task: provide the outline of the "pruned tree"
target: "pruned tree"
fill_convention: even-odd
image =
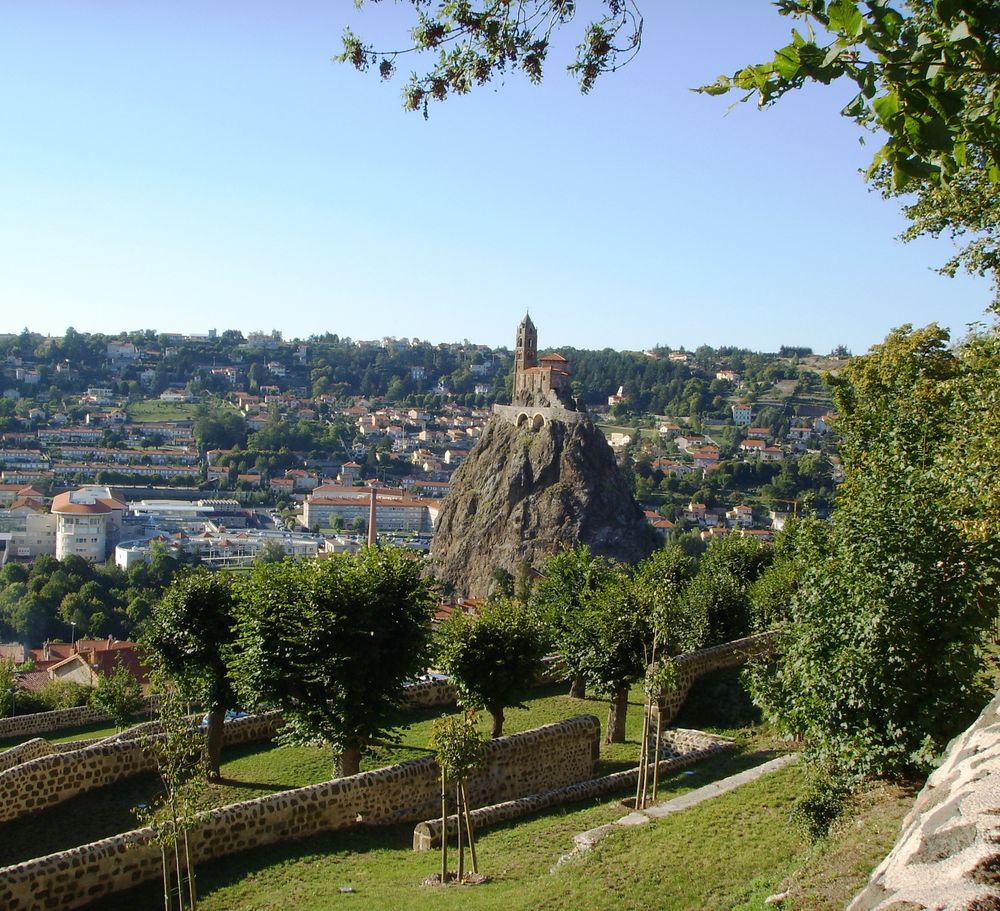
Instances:
[[[571,684],[570,695],[582,699],[586,690],[585,674],[580,659],[587,647],[584,628],[578,621],[592,592],[601,587],[614,572],[614,564],[604,557],[593,555],[587,545],[579,545],[550,556],[544,563],[541,570],[542,577],[535,586],[530,603],[536,613],[549,628],[552,641],[566,665]]]
[[[517,602],[501,601],[488,604],[476,618],[456,611],[440,629],[438,639],[438,663],[457,686],[462,704],[472,709],[486,709],[493,718],[491,737],[502,737],[505,708],[522,706],[543,667],[542,660],[547,651],[548,639],[542,626],[533,613]]]
[[[611,700],[605,737],[605,743],[624,743],[625,739],[629,689],[632,684],[642,679],[650,659],[650,644],[653,638],[651,619],[640,600],[633,580],[620,568],[607,577],[599,587],[588,594],[583,611],[576,619],[578,626],[577,640],[583,647],[578,657],[579,665],[588,684]]]
[[[647,653],[647,666],[644,677],[644,718],[641,738],[636,803],[637,808],[644,808],[650,787],[655,800],[658,787],[659,747],[662,736],[663,717],[660,709],[662,700],[676,680],[676,667],[670,657],[695,648],[703,640],[705,612],[699,609],[692,611],[684,594],[694,573],[694,561],[675,543],[653,553],[636,567],[633,582],[637,600],[648,619],[652,632],[652,641]],[[650,735],[654,725],[656,730],[652,755],[653,771],[650,781]]]
[[[401,705],[403,682],[427,668],[432,606],[427,582],[421,577],[421,563],[405,551],[391,548],[366,548],[356,554],[339,554],[325,560],[258,564],[237,590],[238,633],[232,671],[240,692],[249,705],[280,708],[292,734],[304,740],[323,740],[334,746],[342,774],[351,775],[359,770],[362,749],[375,740],[390,738]]]
[[[653,661],[658,654],[673,655],[698,648],[704,638],[703,617],[702,611],[690,612],[684,594],[694,574],[694,561],[677,544],[670,544],[652,554],[636,566],[634,576],[636,596],[649,618],[654,634]]]
[[[186,696],[168,679],[154,671],[153,686],[160,696],[158,711],[159,730],[145,739],[145,746],[154,756],[164,793],[151,804],[138,807],[135,812],[139,820],[153,829],[153,842],[159,846],[161,854],[164,911],[173,911],[175,895],[178,911],[196,911],[197,899],[193,858],[188,834],[201,807],[200,800],[206,779],[205,756],[199,733],[186,712]]]
[[[202,706],[208,713],[206,737],[207,768],[210,777],[219,777],[225,712],[237,703],[227,663],[235,635],[234,596],[230,576],[199,569],[175,580],[155,607],[142,640],[152,661],[170,676],[188,699]]]

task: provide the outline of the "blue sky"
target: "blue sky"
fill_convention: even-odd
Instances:
[[[287,338],[329,331],[359,339],[390,335],[511,345],[520,316],[529,308],[544,346],[639,348],[734,344],[764,351],[794,343],[825,352],[840,342],[860,353],[900,323],[940,321],[957,333],[981,317],[991,295],[986,280],[942,278],[933,271],[953,249],[947,240],[902,244],[894,239],[905,225],[896,205],[868,191],[858,173],[874,150],[838,112],[849,96],[845,89],[810,90],[765,111],[688,91],[787,42],[790,26],[766,0],[642,0],[645,42],[638,59],[582,97],[555,49],[540,88],[517,77],[432,108],[429,122],[400,108],[400,87],[331,62],[347,23],[364,37],[402,45],[410,16],[389,2],[355,11],[352,1],[266,3],[255,0],[5,0],[0,9],[0,330],[65,331],[280,329]]]

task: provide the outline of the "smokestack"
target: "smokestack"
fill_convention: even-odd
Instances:
[[[367,546],[375,548],[377,540],[376,517],[376,507],[377,487],[372,487],[370,491]]]

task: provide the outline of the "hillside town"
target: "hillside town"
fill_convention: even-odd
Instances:
[[[285,342],[279,333],[209,333],[204,336],[135,333],[115,339],[69,332],[63,337],[3,336],[0,430],[0,562],[76,554],[94,563],[111,559],[125,569],[157,547],[208,566],[245,566],[264,552],[303,556],[359,546],[369,533],[369,491],[375,490],[377,532],[414,548],[430,548],[441,498],[490,418],[492,403],[509,394],[511,351],[470,344],[434,345],[413,339],[343,340],[332,338]],[[664,361],[685,399],[709,410],[667,415],[641,411],[634,379],[580,375],[579,357],[554,353],[569,394],[586,395],[651,524],[661,536],[690,531],[705,539],[734,531],[767,539],[791,516],[811,508],[821,514],[841,473],[828,399],[788,396],[789,387],[815,392],[815,374],[802,365],[812,354],[795,350],[784,356],[653,350],[631,356],[634,361]],[[789,478],[789,465],[808,466],[792,482],[760,492],[764,483]],[[371,378],[373,364],[382,364],[381,380]],[[730,365],[749,367],[746,378]]]

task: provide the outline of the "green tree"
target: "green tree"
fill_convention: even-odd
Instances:
[[[279,562],[287,556],[284,546],[278,541],[269,540],[264,543],[256,555],[255,560],[259,562]]]
[[[445,716],[433,722],[430,746],[435,751],[435,758],[441,770],[441,864],[440,883],[446,883],[449,875],[447,860],[448,836],[447,786],[450,780],[456,784],[456,826],[458,834],[458,862],[456,879],[460,884],[464,879],[464,853],[463,830],[466,834],[472,857],[473,872],[478,874],[478,862],[466,791],[466,781],[470,773],[483,762],[483,740],[470,712],[460,716]]]
[[[981,156],[994,181],[1000,177],[1000,69],[997,65],[997,43],[1000,36],[1000,12],[991,0],[905,0],[898,2],[779,0],[778,11],[820,27],[804,37],[794,31],[792,42],[763,64],[749,66],[705,89],[716,93],[742,89],[764,106],[808,82],[827,84],[842,79],[856,84],[859,94],[842,112],[863,126],[884,131],[888,139],[876,155],[873,169],[884,163],[892,169],[894,183],[899,186],[920,180],[945,178],[965,167],[971,156]]]
[[[642,679],[650,660],[653,635],[651,618],[644,609],[633,580],[622,570],[616,570],[600,586],[588,595],[584,612],[580,617],[580,639],[584,645],[578,659],[586,682],[611,700],[605,737],[605,743],[624,743],[629,686]]]
[[[693,618],[703,611],[704,637],[700,645],[712,645],[730,641],[746,636],[751,631],[750,604],[750,589],[771,560],[771,551],[754,538],[744,538],[734,533],[711,542],[699,562],[698,571],[686,589],[685,596],[689,616]]]
[[[15,697],[18,687],[14,662],[6,659],[0,659],[0,718],[13,714]]]
[[[505,708],[520,706],[527,697],[541,669],[548,642],[543,628],[531,612],[517,602],[499,601],[487,605],[475,618],[457,610],[440,629],[438,641],[438,662],[458,687],[462,704],[473,709],[485,709],[491,714],[493,721],[491,737],[502,737]]]
[[[866,356],[852,360],[834,383],[846,472],[832,524],[804,523],[794,549],[800,576],[779,660],[751,675],[752,692],[766,714],[785,731],[804,736],[808,755],[835,781],[852,785],[867,776],[896,775],[920,768],[981,707],[984,697],[977,685],[983,630],[996,608],[992,598],[1000,572],[995,534],[997,522],[970,491],[977,482],[986,482],[987,508],[996,499],[996,455],[971,451],[966,438],[971,420],[1000,415],[996,331],[958,351],[947,347],[947,334],[934,326],[921,330],[899,329]]]
[[[324,739],[337,749],[343,775],[357,773],[362,749],[374,740],[389,738],[401,704],[403,683],[427,667],[432,606],[427,583],[421,577],[421,564],[402,550],[367,548],[353,555],[339,554],[327,560],[257,564],[238,590],[238,634],[233,676],[249,704],[280,708],[291,731],[305,739]]]
[[[791,615],[791,604],[798,586],[800,570],[795,551],[795,544],[802,522],[792,522],[776,537],[773,548],[773,559],[749,587],[748,594],[751,632],[763,632],[775,628],[786,621]],[[810,519],[805,522],[817,521]]]
[[[592,555],[587,545],[579,545],[550,556],[543,564],[540,579],[532,594],[531,603],[540,618],[548,626],[553,643],[566,665],[571,685],[570,696],[584,698],[586,685],[580,658],[586,647],[581,620],[589,594],[600,587],[613,571],[613,565],[603,557]]]
[[[120,661],[111,673],[99,675],[97,685],[90,695],[90,704],[109,716],[119,730],[123,730],[129,726],[132,718],[143,706],[142,690],[139,681]]]
[[[634,579],[637,596],[654,629],[657,655],[675,655],[698,648],[704,638],[704,612],[699,609],[691,613],[685,592],[694,574],[694,562],[678,545],[674,544],[656,551],[636,567]]]
[[[171,911],[175,906],[173,896],[177,898],[176,908],[193,910],[197,907],[193,860],[188,833],[202,807],[201,796],[205,786],[204,756],[198,732],[186,714],[186,697],[168,681],[155,672],[153,685],[160,695],[158,712],[159,732],[146,738],[145,744],[154,757],[164,791],[151,805],[138,808],[136,814],[142,824],[150,826],[153,831],[152,841],[160,847],[164,904],[164,911]]]
[[[228,670],[227,657],[235,637],[235,611],[232,583],[227,575],[198,570],[175,580],[154,608],[143,641],[154,663],[171,677],[185,697],[204,707],[209,715],[206,736],[207,771],[211,777],[218,777],[226,709],[236,706],[236,697]]]

